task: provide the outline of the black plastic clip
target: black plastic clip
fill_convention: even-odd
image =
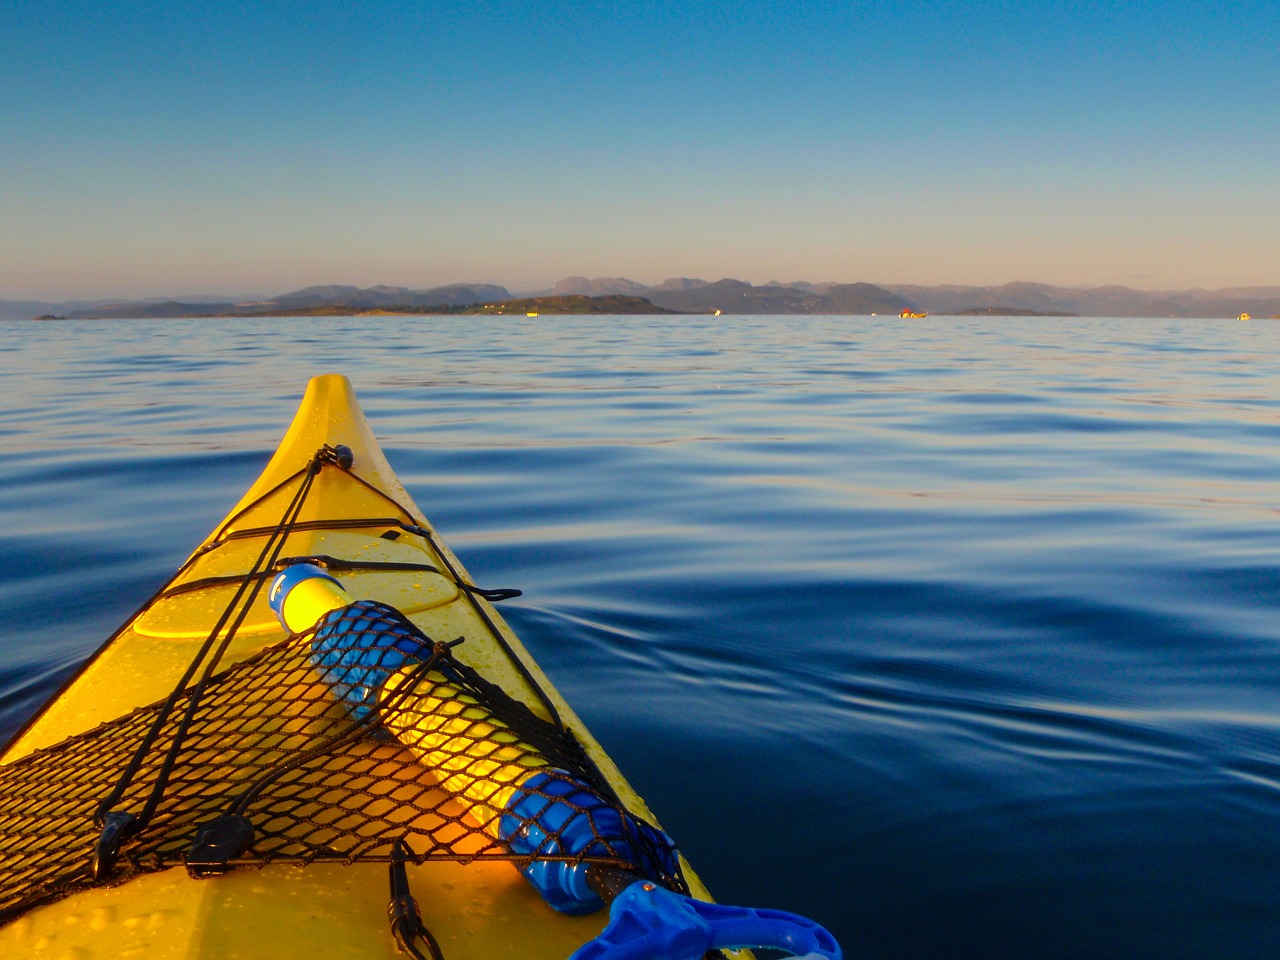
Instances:
[[[409,851],[403,839],[397,839],[392,849],[389,873],[391,899],[388,908],[388,919],[399,950],[418,960],[429,960],[415,945],[415,941],[421,940],[429,952],[430,960],[444,960],[438,943],[422,921],[418,906],[411,892],[406,870]]]
[[[325,444],[317,456],[321,461],[333,464],[344,470],[350,470],[354,461],[354,454],[349,446],[342,444],[333,445]]]
[[[226,873],[230,868],[230,861],[248,849],[253,840],[254,829],[251,821],[246,817],[235,814],[224,814],[199,826],[191,847],[185,857],[186,868],[191,877],[201,879]]]
[[[135,815],[122,811],[110,811],[101,816],[102,829],[99,837],[95,844],[91,865],[92,880],[96,883],[103,881],[113,871],[121,845],[135,830],[137,819]]]

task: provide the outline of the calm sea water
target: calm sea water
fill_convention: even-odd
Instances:
[[[12,323],[0,329],[0,736],[12,731],[189,552],[259,472],[313,373],[348,373],[397,472],[480,583],[526,590],[503,610],[550,675],[651,804],[721,900],[798,909],[831,926],[855,958],[1260,958],[1280,954],[1280,323],[1132,320],[638,317]]]

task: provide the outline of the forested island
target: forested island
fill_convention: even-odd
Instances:
[[[678,314],[682,312],[657,307],[644,298],[618,295],[594,297],[576,295],[572,296],[550,296],[498,301],[482,304],[417,306],[411,305],[397,305],[370,307],[342,303],[249,312],[244,311],[209,313],[196,311],[188,315],[193,318],[237,317],[355,316],[362,317],[420,315],[567,315],[590,314],[626,315]]]
[[[953,311],[950,315],[957,316],[1021,317],[1078,317],[1080,314],[1063,311],[1038,311],[1025,308],[1006,306],[991,306],[987,307],[976,307]]]

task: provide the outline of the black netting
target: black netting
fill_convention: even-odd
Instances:
[[[393,608],[364,601],[330,615],[314,631],[292,638],[215,676],[202,693],[151,821],[123,843],[110,883],[184,862],[196,874],[274,862],[390,860],[397,840],[406,842],[411,859],[591,861],[640,873],[676,890],[686,890],[668,842],[629,815],[573,735],[540,717],[453,657],[449,644],[432,642]],[[89,862],[101,830],[94,822],[99,802],[108,795],[162,708],[157,703],[0,768],[0,920],[93,883]],[[187,692],[168,714],[154,745],[115,809],[128,812],[143,809],[192,693]],[[217,843],[192,846],[202,824],[251,823],[251,839],[243,852],[217,853]],[[562,822],[572,813],[576,832],[588,823],[588,843],[561,836]],[[325,648],[326,638],[358,636],[355,646]]]

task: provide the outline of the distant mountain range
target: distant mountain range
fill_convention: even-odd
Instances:
[[[395,307],[413,308],[458,306],[511,299],[513,295],[504,287],[492,284],[475,283],[450,285],[418,290],[403,287],[377,286],[366,288],[343,285],[314,286],[275,297],[234,302],[207,297],[185,297],[168,300],[115,300],[56,302],[0,301],[0,319],[25,319],[43,315],[74,319],[97,318],[178,318],[208,316],[259,316],[311,307],[348,307],[355,311]]]
[[[904,310],[937,314],[1126,316],[1137,317],[1232,318],[1245,311],[1260,318],[1280,315],[1280,287],[1253,287],[1212,290],[1146,291],[1118,286],[1071,288],[1021,282],[998,286],[914,285],[855,283],[770,282],[758,286],[732,278],[715,281],[679,277],[651,286],[620,277],[574,277],[563,279],[551,289],[523,294],[520,298],[613,297],[641,298],[668,311],[691,313],[760,314],[896,314]],[[516,300],[516,296],[503,286],[486,283],[463,283],[425,289],[385,286],[315,286],[273,297],[234,302],[208,297],[182,297],[166,300],[0,301],[0,319],[27,319],[41,315],[71,318],[173,318],[207,316],[263,316],[323,309],[325,313],[453,308]]]
[[[1065,288],[1019,281],[995,287],[884,285],[890,290],[929,312],[947,314],[982,307],[1011,307],[1039,313],[1064,313],[1088,316],[1204,318],[1233,318],[1244,312],[1260,317],[1270,317],[1280,313],[1280,287],[1251,287],[1210,290],[1197,289],[1181,291],[1145,291],[1119,286],[1106,286],[1091,288]]]
[[[673,278],[655,286],[645,286],[623,278],[596,278],[572,277],[561,281],[551,292],[556,295],[576,295],[597,296],[623,294],[645,298],[657,306],[674,311],[691,313],[760,314],[847,314],[898,313],[911,306],[905,299],[880,287],[865,283],[813,285],[772,283],[758,286],[739,280],[725,279],[713,282],[689,278]]]
[[[1280,286],[1178,291],[1145,291],[1119,286],[1070,288],[1022,282],[998,286],[918,285],[851,283],[775,282],[756,287],[738,280],[708,281],[688,278],[672,278],[650,288],[623,278],[568,277],[555,286],[554,293],[596,295],[619,293],[644,297],[659,306],[696,313],[719,308],[725,313],[871,314],[897,313],[904,309],[935,314],[1216,318],[1233,318],[1244,312],[1261,317],[1280,315]]]

